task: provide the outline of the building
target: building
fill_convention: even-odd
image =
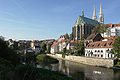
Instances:
[[[88,36],[92,33],[92,29],[97,25],[99,24],[97,21],[87,18],[83,16],[79,16],[77,20],[72,29],[73,39],[76,40],[81,40],[83,36],[86,38]]]
[[[102,5],[100,5],[100,9],[99,18],[99,23],[97,20],[96,11],[94,7],[94,10],[92,19],[85,17],[84,16],[84,12],[82,12],[82,16],[79,16],[72,29],[72,33],[74,41],[75,40],[81,40],[83,37],[86,38],[91,34],[93,28],[97,25],[104,24],[104,19],[102,9]]]
[[[51,51],[49,52],[54,53],[58,53],[59,51],[59,45],[57,41],[55,41],[51,47]]]
[[[85,45],[86,47],[89,43],[98,41],[102,41],[104,39],[101,35],[100,33],[94,34],[96,33],[93,33],[91,34],[86,38],[84,46]]]
[[[13,48],[14,41],[11,39],[8,40],[9,45],[8,46],[12,48]]]
[[[66,48],[68,49],[66,50],[74,49],[75,43],[80,43],[81,41],[82,40],[75,41],[77,40],[73,40],[69,41]]]
[[[40,53],[40,49],[41,51],[40,45],[42,42],[37,40],[33,40],[31,43],[31,49],[36,53]]]
[[[100,9],[99,18],[99,22],[100,24],[104,24],[104,18],[102,10],[102,4],[100,4]]]
[[[110,52],[112,48],[113,49],[112,43],[113,45],[114,41],[117,37],[106,37],[101,41],[92,42],[87,45],[85,49],[85,56],[87,57],[91,57],[104,58],[114,58],[114,55]]]
[[[120,36],[120,24],[105,24],[108,25],[108,28],[106,32],[103,33],[105,34],[100,34],[104,37],[108,37],[115,36]]]
[[[85,56],[87,57],[91,57],[104,58],[112,58],[115,56],[110,52],[113,47],[112,48],[112,44],[115,42],[111,41],[98,41],[96,42],[90,43],[85,49]]]
[[[69,40],[65,40],[65,36],[63,35],[61,35],[59,39],[58,37],[58,40],[57,40],[52,44],[51,49],[51,53],[53,53],[62,52],[64,48],[66,48],[67,45]]]

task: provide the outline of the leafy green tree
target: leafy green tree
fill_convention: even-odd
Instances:
[[[69,36],[67,32],[64,36],[65,36],[65,39],[69,39]]]
[[[80,56],[84,55],[84,42],[80,42],[80,43],[77,42],[75,43],[74,52],[76,56]]]
[[[111,51],[115,56],[117,59],[120,58],[120,37],[117,37],[115,40],[114,44],[113,45],[113,49]]]
[[[14,41],[14,44],[12,45],[14,50],[18,50],[19,49],[18,46],[18,42]]]
[[[66,46],[63,50],[62,55],[63,58],[65,58],[66,50],[67,52],[66,48]]]
[[[25,58],[25,59],[28,64],[32,64],[36,62],[36,57],[37,55],[35,53],[31,52],[27,52]]]
[[[0,57],[9,61],[11,64],[15,65],[19,63],[20,61],[20,59],[16,52],[12,49],[8,47],[7,43],[2,39],[0,39]]]
[[[107,25],[98,25],[94,27],[92,31],[92,33],[96,33],[94,34],[98,33],[102,33],[106,32],[106,31],[108,27]]]
[[[41,49],[41,53],[47,53],[45,51],[47,50],[46,45],[45,43],[41,43],[40,45]]]
[[[50,53],[52,43],[48,43],[47,46],[47,53]]]
[[[70,36],[70,40],[73,40],[73,33],[71,33]]]

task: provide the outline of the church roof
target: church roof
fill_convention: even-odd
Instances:
[[[98,24],[99,24],[99,22],[85,17],[83,16],[79,16],[75,24],[73,25],[85,24],[87,24],[95,26]]]

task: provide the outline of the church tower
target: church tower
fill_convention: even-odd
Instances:
[[[96,21],[97,21],[96,10],[94,6],[93,18],[92,19]]]
[[[99,22],[102,24],[104,24],[104,19],[102,11],[102,4],[100,4],[100,9],[99,18]]]

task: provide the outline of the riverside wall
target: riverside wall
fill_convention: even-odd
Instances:
[[[113,59],[109,59],[95,58],[91,58],[78,56],[74,56],[68,55],[70,56],[65,56],[65,58],[62,58],[62,55],[60,54],[51,55],[53,54],[48,54],[46,55],[50,56],[54,58],[58,58],[71,61],[83,64],[91,65],[96,66],[108,67],[109,68],[114,66],[114,60]]]

